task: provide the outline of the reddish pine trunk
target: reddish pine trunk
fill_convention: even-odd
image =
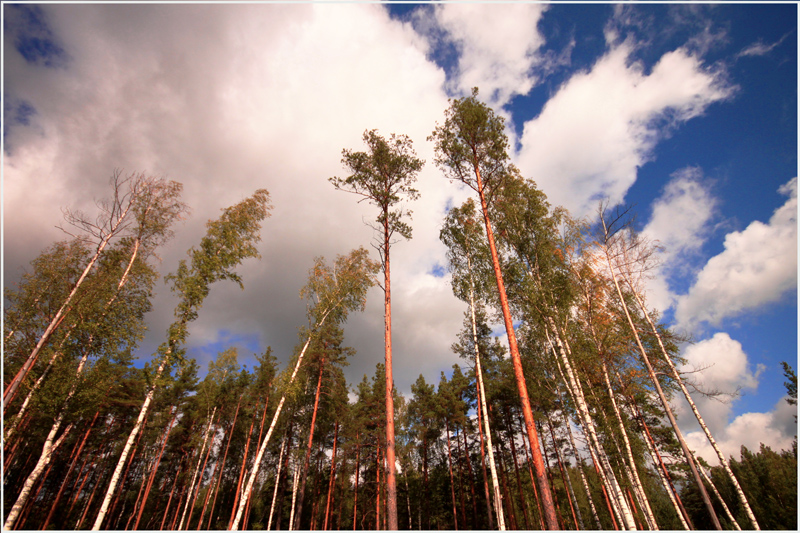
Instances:
[[[243,480],[246,464],[252,432],[252,430],[256,417],[256,413],[254,413],[254,418],[248,431],[248,435],[241,467],[240,470],[231,514],[227,527],[227,529],[230,529],[236,514],[241,493],[241,485]],[[262,418],[262,429],[263,427],[263,417]],[[266,403],[265,405],[265,414],[266,412]]]
[[[525,452],[527,465],[531,482],[534,492],[534,497],[537,504],[538,514],[541,529],[545,529],[544,518],[534,476],[531,466],[531,460],[528,451],[530,442],[526,444],[524,430],[521,434],[523,435],[523,448]],[[524,426],[522,420],[519,425],[522,429]]]
[[[147,486],[140,506],[137,515],[136,521],[133,528],[134,530],[138,530],[139,523],[153,483],[162,457],[172,428],[177,415],[177,407],[175,407],[173,411],[173,416],[168,425],[167,431],[163,439],[161,449],[153,467],[151,473],[147,482]]]
[[[335,464],[338,435],[338,419],[335,423],[334,434],[333,447],[331,459],[331,471],[326,506],[323,530],[327,530],[329,522],[331,500],[335,479]]]
[[[544,462],[539,445],[539,441],[530,404],[527,388],[507,297],[491,224],[489,217],[487,204],[483,191],[483,186],[479,170],[476,165],[475,169],[477,184],[493,265],[504,321],[509,343],[509,348],[522,410],[529,441],[532,449],[533,463],[548,529],[553,530],[559,529],[558,521],[550,485],[547,479]]]
[[[387,465],[386,478],[387,501],[386,506],[388,517],[388,530],[398,530],[396,490],[395,445],[395,438],[393,392],[392,342],[391,337],[391,307],[389,241],[388,215],[384,223],[384,240],[385,278],[384,282],[385,296],[385,366],[386,382],[385,393],[386,415],[386,461]]]
[[[54,514],[56,508],[65,490],[69,476],[77,462],[78,458],[79,458],[90,433],[92,430],[99,415],[99,411],[97,411],[93,418],[91,423],[84,436],[63,479],[60,487],[44,523],[41,529],[46,530]]]
[[[209,520],[206,529],[210,529],[214,510],[221,483],[221,479],[224,472],[224,467],[233,433],[235,429],[235,425],[238,417],[238,413],[241,401],[241,397],[240,397],[235,413],[234,419],[229,432],[228,439],[222,461],[222,467],[220,470],[219,478],[217,480],[214,498],[212,502],[212,506],[209,515]],[[198,530],[200,529],[200,525],[202,522],[202,517],[198,526]]]
[[[188,530],[196,501],[198,495],[202,484],[203,474],[205,471],[208,459],[209,458],[213,443],[213,438],[211,438],[202,466],[198,472],[197,488],[195,491],[194,486],[190,487],[191,502],[188,509],[188,514],[184,529]]]
[[[317,418],[320,395],[325,362],[324,352],[321,357],[317,383],[316,388],[315,399],[309,431],[309,437],[306,450],[300,484],[297,497],[297,505],[295,513],[295,519],[296,529],[299,529],[299,523],[303,506],[305,489],[312,450],[316,419]],[[323,349],[328,349],[326,344]]]

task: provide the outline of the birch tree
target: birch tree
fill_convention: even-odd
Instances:
[[[367,250],[360,248],[345,256],[338,256],[332,265],[326,264],[324,258],[318,256],[309,272],[309,280],[300,292],[301,297],[308,299],[307,315],[310,327],[301,329],[301,335],[308,338],[294,359],[294,367],[290,375],[284,374],[283,392],[268,430],[259,446],[252,469],[238,505],[235,516],[229,526],[230,530],[238,530],[246,506],[251,495],[264,453],[274,431],[291,387],[294,383],[308,348],[322,326],[327,322],[340,325],[345,322],[350,311],[363,310],[366,302],[366,293],[373,284],[379,265],[368,258]],[[299,473],[299,465],[294,474]]]
[[[97,531],[101,528],[130,451],[146,417],[161,375],[176,358],[182,357],[180,352],[188,337],[188,324],[197,318],[201,306],[210,291],[211,284],[217,281],[228,279],[243,287],[240,276],[234,270],[244,259],[260,257],[256,245],[260,240],[261,222],[270,214],[269,193],[261,188],[252,197],[224,210],[219,220],[207,222],[207,235],[202,239],[198,248],[193,248],[189,251],[190,263],[182,259],[175,273],[166,277],[172,284],[172,290],[179,295],[180,301],[175,310],[176,321],[169,327],[166,340],[158,349],[159,364],[152,379],[137,419],[123,448],[92,529]]]
[[[111,178],[112,198],[97,202],[100,212],[94,220],[87,215],[78,211],[65,210],[65,218],[68,224],[78,229],[82,234],[80,238],[94,245],[94,252],[88,259],[80,275],[61,305],[45,328],[31,352],[20,369],[5,388],[3,398],[6,406],[11,402],[21,383],[30,371],[42,349],[48,341],[55,330],[61,325],[83,284],[96,265],[102,254],[113,238],[125,235],[133,222],[133,213],[142,196],[150,194],[147,189],[151,187],[152,179],[140,174],[133,174],[123,177],[121,171],[115,171]]]

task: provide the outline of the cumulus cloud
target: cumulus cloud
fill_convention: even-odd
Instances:
[[[432,148],[424,141],[447,106],[444,72],[426,58],[427,43],[406,23],[390,19],[384,7],[377,5],[225,5],[51,5],[42,9],[53,38],[70,59],[58,69],[27,61],[5,34],[6,98],[24,98],[37,113],[11,131],[4,166],[5,263],[7,280],[19,275],[21,268],[53,240],[65,237],[55,229],[63,206],[94,212],[93,199],[108,195],[107,179],[114,168],[158,174],[185,183],[184,199],[192,208],[192,217],[177,229],[175,239],[160,252],[162,274],[168,273],[205,232],[204,223],[259,188],[268,188],[275,209],[262,228],[261,261],[249,261],[240,267],[246,290],[222,282],[214,286],[189,339],[205,367],[202,345],[228,339],[256,337],[262,350],[270,344],[281,362],[288,359],[305,318],[305,305],[297,296],[315,256],[333,257],[372,241],[372,230],[364,224],[378,216],[374,207],[332,187],[326,178],[345,175],[340,161],[342,148],[364,149],[361,136],[365,129],[410,135],[420,158],[432,161]],[[421,327],[417,293],[433,280],[431,267],[446,260],[437,232],[448,200],[466,195],[443,179],[430,162],[417,181],[422,199],[406,207],[413,210],[414,239],[393,247],[392,268],[395,303],[395,376],[399,388],[417,378],[419,360],[446,370],[454,362],[448,346],[460,325],[461,313],[442,323],[438,336],[424,338],[407,332]],[[346,328],[346,341],[360,352],[345,371],[351,383],[372,372],[383,356],[382,292],[376,288],[370,292],[369,320],[357,314]],[[160,284],[140,357],[146,360],[162,339],[176,301]],[[444,320],[458,304],[443,279],[440,288],[425,302],[431,315]]]
[[[708,181],[704,180],[702,170],[697,167],[687,167],[672,174],[672,179],[664,188],[662,195],[653,203],[651,217],[642,232],[645,238],[663,247],[662,261],[652,279],[648,280],[649,302],[662,312],[673,305],[676,297],[669,287],[668,279],[674,275],[686,277],[691,260],[696,256],[708,237],[711,227],[711,222],[716,211],[718,202],[711,192]]]
[[[769,412],[747,412],[730,419],[736,396],[721,397],[716,399],[694,392],[692,397],[718,445],[726,457],[739,459],[741,445],[756,451],[762,442],[776,450],[789,449],[796,433],[795,409],[782,398]],[[682,355],[687,361],[679,370],[700,389],[708,392],[715,391],[730,393],[756,391],[760,376],[767,368],[759,364],[754,370],[741,344],[726,333],[720,332],[709,338],[687,347]],[[718,459],[685,400],[681,397],[676,403],[679,422],[684,432],[689,447],[713,465],[718,464]]]
[[[726,458],[740,459],[741,446],[745,446],[750,450],[756,452],[762,443],[776,451],[790,449],[796,433],[796,427],[794,416],[797,412],[795,408],[787,404],[784,400],[780,400],[771,411],[765,413],[751,412],[737,416],[731,423],[714,435],[716,441]],[[702,431],[693,431],[685,435],[689,447],[712,465],[720,464],[716,454]]]
[[[767,223],[755,221],[742,231],[729,233],[725,238],[723,251],[710,259],[698,274],[696,281],[687,294],[680,296],[677,303],[675,317],[680,326],[689,329],[696,328],[702,321],[716,326],[725,318],[737,315],[746,310],[779,300],[785,293],[797,286],[797,179],[793,178],[779,189],[780,193],[789,197],[782,207],[777,209]]]
[[[537,82],[532,69],[542,61],[536,51],[545,43],[537,28],[538,23],[547,6],[540,4],[504,4],[501,9],[490,3],[471,3],[467,4],[445,4],[436,6],[434,13],[436,28],[444,33],[444,40],[457,46],[459,53],[455,75],[451,81],[453,93],[468,94],[472,87],[479,87],[491,103],[499,107],[507,103],[513,95],[526,94]]]
[[[679,370],[697,390],[710,394],[720,393],[719,397],[709,397],[695,391],[692,397],[713,435],[727,427],[733,401],[742,390],[756,390],[759,375],[764,369],[760,364],[754,373],[750,367],[749,360],[740,343],[723,332],[718,332],[712,337],[686,347],[682,355],[687,361]],[[694,417],[686,404],[682,409],[684,417],[690,425],[694,424]]]
[[[593,213],[600,198],[607,198],[613,206],[620,203],[637,176],[637,168],[652,158],[655,145],[677,125],[703,113],[708,106],[731,96],[735,90],[726,80],[723,71],[706,68],[700,59],[681,48],[664,54],[648,74],[640,63],[630,59],[635,47],[629,39],[612,47],[590,70],[573,75],[548,101],[539,115],[524,125],[517,162],[524,175],[532,177],[547,195],[553,204],[565,206],[578,217]]]

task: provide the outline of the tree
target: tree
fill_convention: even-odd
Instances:
[[[66,210],[65,217],[68,223],[77,228],[85,235],[80,238],[95,245],[95,250],[58,310],[54,315],[23,365],[5,389],[3,398],[6,406],[10,403],[21,383],[30,371],[40,352],[55,330],[61,325],[84,282],[113,238],[126,235],[133,222],[134,215],[138,222],[135,243],[157,236],[152,245],[158,244],[169,235],[168,226],[185,211],[185,205],[177,201],[181,186],[171,181],[168,185],[162,180],[134,173],[123,178],[120,171],[115,171],[110,180],[113,191],[111,199],[98,202],[101,213],[93,220],[83,213]],[[159,216],[153,216],[152,210],[160,210]]]
[[[462,335],[463,352],[458,344],[453,346],[454,351],[469,359],[474,355],[479,417],[483,422],[479,427],[481,442],[481,452],[483,458],[483,435],[486,435],[493,490],[491,499],[486,485],[486,499],[491,522],[491,502],[494,502],[494,508],[497,514],[499,530],[505,530],[505,523],[502,509],[499,484],[496,470],[489,419],[487,415],[486,398],[481,360],[481,350],[478,335],[478,326],[476,316],[481,313],[476,310],[476,278],[485,278],[475,274],[475,256],[482,255],[480,242],[481,234],[475,219],[475,206],[471,198],[460,207],[451,209],[445,220],[444,226],[440,233],[440,238],[448,247],[448,260],[452,274],[452,284],[454,293],[462,300],[467,300],[470,306],[469,313],[469,330],[471,335]],[[468,344],[473,344],[470,351]]]
[[[451,101],[451,106],[447,111],[444,125],[438,125],[429,139],[435,142],[437,164],[449,179],[459,181],[475,191],[479,198],[497,286],[519,396],[529,440],[532,447],[533,461],[544,509],[548,529],[559,529],[557,517],[540,447],[524,375],[495,240],[489,213],[489,207],[495,192],[515,170],[508,162],[508,140],[504,130],[504,121],[487,106],[478,100],[478,89],[474,88],[471,96]]]
[[[412,201],[419,197],[418,191],[412,187],[418,173],[424,165],[424,161],[417,158],[410,139],[406,135],[397,136],[392,134],[388,141],[371,129],[363,134],[363,141],[367,144],[368,152],[356,152],[344,149],[342,162],[352,173],[348,178],[331,177],[330,181],[335,187],[358,195],[376,205],[380,211],[374,229],[382,236],[377,247],[384,273],[385,341],[385,361],[386,377],[385,398],[387,418],[386,423],[387,495],[388,528],[394,530],[398,529],[396,485],[394,409],[392,392],[393,388],[391,326],[390,249],[395,232],[405,239],[411,239],[411,228],[403,219],[411,216],[411,211],[394,207],[405,197]]]
[[[310,300],[307,313],[310,328],[301,328],[301,337],[308,337],[304,345],[297,354],[292,373],[288,376],[288,369],[282,378],[284,391],[278,405],[269,428],[258,449],[254,464],[236,511],[235,517],[229,526],[230,530],[238,530],[244,510],[251,495],[261,461],[281,413],[282,408],[299,371],[305,354],[310,344],[317,336],[320,328],[328,322],[339,325],[345,322],[350,311],[363,309],[366,302],[366,293],[374,283],[374,277],[379,267],[376,262],[369,260],[365,248],[359,248],[344,256],[338,256],[332,265],[326,264],[324,258],[318,256],[309,272],[309,280],[300,292],[301,296]]]
[[[180,356],[179,351],[188,337],[188,324],[197,318],[199,310],[210,291],[210,285],[219,280],[230,279],[243,287],[240,276],[233,271],[245,258],[260,257],[256,245],[260,240],[261,221],[270,214],[269,194],[264,188],[256,191],[252,197],[224,210],[219,220],[207,222],[207,235],[201,240],[199,248],[192,248],[189,252],[191,263],[181,260],[176,273],[167,276],[167,281],[172,283],[172,290],[182,298],[175,310],[176,321],[169,327],[166,341],[158,348],[160,362],[148,390],[137,420],[126,442],[112,477],[99,512],[93,526],[93,530],[99,530],[103,523],[112,497],[120,480],[120,476],[137,435],[141,429],[162,373],[175,358]]]

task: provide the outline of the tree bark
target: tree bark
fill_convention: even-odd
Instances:
[[[393,530],[398,530],[396,490],[395,443],[395,430],[394,417],[392,351],[391,326],[391,300],[390,277],[390,242],[389,217],[386,215],[384,223],[384,236],[383,249],[384,253],[385,331],[385,369],[386,379],[385,394],[386,416],[386,459],[387,469],[386,474],[388,529]]]
[[[605,245],[604,250],[610,272],[623,310],[635,339],[650,379],[653,383],[659,398],[681,446],[686,460],[692,472],[702,498],[717,530],[722,529],[715,511],[703,484],[683,435],[678,426],[671,408],[652,367],[648,356],[642,344],[640,337],[631,317],[620,286],[612,262],[609,249]],[[604,230],[608,232],[603,219]]]
[[[318,374],[318,381],[316,386],[315,399],[313,409],[311,422],[309,428],[309,436],[301,474],[300,486],[298,492],[296,513],[297,517],[295,524],[296,528],[299,529],[301,515],[303,507],[305,489],[312,450],[313,440],[321,390],[322,380],[324,372],[325,356],[323,352],[320,361],[320,366]]]
[[[272,521],[273,517],[278,490],[280,483],[280,479],[283,460],[285,448],[287,437],[285,436],[282,442],[280,453],[279,455],[278,468],[275,480],[275,485],[273,493],[273,496],[270,508],[270,512],[268,521],[267,530],[271,530]]]
[[[337,419],[335,423],[334,433],[333,448],[331,458],[331,471],[328,492],[327,497],[323,530],[327,530],[329,521],[331,500],[335,479],[336,467],[335,463],[339,424]]]
[[[555,530],[559,528],[551,490],[546,474],[538,437],[531,408],[525,379],[509,306],[489,215],[479,168],[475,166],[476,179],[493,266],[503,317],[508,339],[511,358],[522,410],[529,439],[531,443],[534,469],[544,509],[545,519],[548,529]]]

